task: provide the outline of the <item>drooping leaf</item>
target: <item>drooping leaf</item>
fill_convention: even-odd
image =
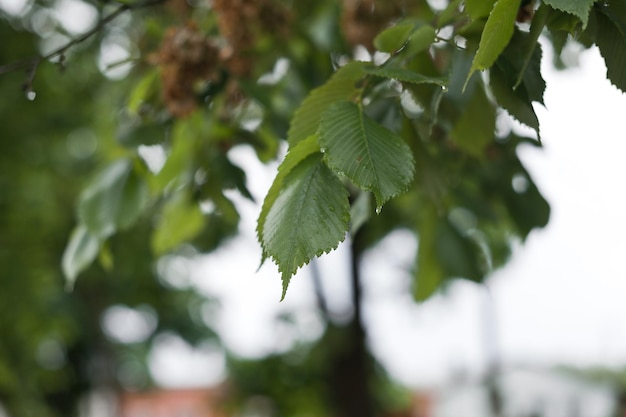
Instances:
[[[520,122],[532,128],[539,134],[539,121],[529,99],[523,95],[524,92],[522,88],[514,89],[506,75],[496,64],[490,71],[490,87],[499,105],[503,107],[510,115]]]
[[[545,3],[555,9],[560,10],[573,15],[579,18],[583,25],[584,29],[587,25],[590,11],[593,4],[596,0],[543,0]]]
[[[78,212],[81,223],[85,225],[89,232],[100,238],[107,238],[118,230],[127,228],[133,224],[143,212],[149,200],[149,193],[147,185],[140,176],[136,173],[130,160],[122,159],[111,164],[99,175],[95,177],[81,195],[78,208]]]
[[[550,205],[541,194],[537,187],[530,176],[521,165],[520,165],[514,173],[506,178],[512,179],[516,177],[523,180],[526,186],[515,189],[511,186],[511,181],[509,181],[509,186],[503,194],[504,200],[507,207],[523,241],[533,229],[543,227],[547,225],[550,215]]]
[[[465,278],[474,281],[479,282],[484,278],[485,272],[483,265],[483,252],[477,243],[470,236],[462,234],[456,227],[446,219],[439,222],[436,232],[435,241],[435,250],[436,256],[447,278]]]
[[[135,87],[129,95],[128,106],[128,111],[132,114],[138,114],[142,105],[148,100],[149,100],[154,93],[158,84],[159,73],[156,69],[147,73]]]
[[[513,34],[518,9],[520,4],[520,0],[497,0],[486,22],[480,41],[479,47],[475,55],[467,80],[476,70],[483,70],[491,67],[497,58],[507,45]]]
[[[437,228],[439,220],[435,210],[431,208],[422,208],[421,213],[422,219],[418,226],[418,248],[416,261],[416,265],[414,271],[413,296],[416,301],[423,301],[429,298],[440,286],[446,277],[437,257],[435,241]]]
[[[596,17],[598,26],[595,41],[605,62],[607,69],[607,78],[618,88],[623,92],[626,92],[626,38],[620,27],[614,24],[614,21],[604,13],[596,13]]]
[[[290,146],[294,146],[301,141],[316,133],[321,115],[334,103],[340,101],[348,99],[356,93],[360,88],[357,84],[358,80],[363,77],[363,67],[368,64],[362,62],[351,62],[337,70],[333,76],[323,85],[313,90],[307,97],[295,113],[288,132],[288,141]]]
[[[414,22],[406,21],[397,24],[383,31],[376,36],[374,40],[374,45],[379,51],[393,53],[402,47],[407,41],[415,26]]]
[[[442,86],[446,85],[447,79],[443,77],[436,77],[426,76],[404,68],[392,67],[385,67],[367,66],[362,69],[365,73],[384,78],[393,79],[414,84],[434,84]]]
[[[370,219],[372,215],[371,204],[371,194],[368,192],[361,192],[354,201],[351,206],[350,217],[350,233],[353,237],[366,222]]]
[[[325,154],[325,160],[333,171],[347,178],[363,190],[372,191],[375,195],[377,207],[381,207],[389,199],[403,192],[407,189],[413,178],[415,164],[411,150],[401,137],[388,130],[363,114],[358,106],[350,102],[339,102],[330,107],[322,117],[319,133],[319,142]]]
[[[514,34],[506,48],[498,59],[496,63],[507,76],[507,79],[514,80],[508,83],[514,82],[515,90],[524,90],[519,92],[531,102],[544,103],[543,96],[545,91],[546,85],[541,73],[541,68],[542,50],[541,45],[536,42],[531,34],[516,30]],[[525,58],[529,49],[531,50],[529,58]],[[517,81],[521,78],[521,82]]]
[[[290,148],[285,158],[279,167],[278,172],[264,200],[259,217],[257,221],[257,237],[262,246],[263,253],[261,262],[264,262],[268,255],[265,249],[263,238],[263,231],[267,215],[270,209],[274,204],[280,193],[285,177],[290,173],[292,169],[309,156],[320,151],[317,135],[313,135],[308,138],[300,142],[296,145]]]
[[[124,146],[131,148],[135,148],[141,145],[151,145],[163,143],[166,137],[167,127],[163,125],[152,122],[150,123],[142,123],[139,121],[122,124],[120,126],[117,133],[117,141]]]
[[[521,69],[519,72],[514,88],[517,88],[521,83],[527,68],[533,59],[537,48],[541,48],[538,42],[540,36],[543,32],[543,30],[547,23],[550,15],[550,8],[547,7],[542,3],[534,15],[528,37],[528,39],[522,52],[524,56]]]
[[[413,32],[409,38],[402,52],[402,57],[411,58],[423,51],[428,50],[436,38],[436,32],[435,28],[429,25],[423,25]]]
[[[465,0],[465,12],[469,15],[472,20],[474,20],[486,17],[489,15],[494,6],[495,0]]]
[[[457,145],[472,155],[479,157],[484,156],[484,150],[486,146],[494,140],[494,134],[496,119],[496,110],[493,104],[490,102],[482,88],[478,86],[474,91],[472,96],[460,118],[456,123],[450,135]]]
[[[70,239],[62,257],[62,269],[65,276],[68,288],[72,288],[78,274],[87,268],[97,257],[101,246],[101,240],[89,232],[85,226],[79,225],[74,230],[71,235]]]
[[[193,128],[189,126],[190,120],[183,123],[179,122],[174,125],[172,136],[172,144],[163,167],[156,175],[150,178],[150,185],[153,192],[156,193],[162,192],[166,187],[171,186],[175,187],[184,185],[190,181],[194,171],[194,160],[197,148],[196,133],[193,132]]]
[[[626,36],[626,2],[619,2],[614,1],[610,2],[606,2],[598,4],[598,9],[610,19],[616,26],[623,36]]]
[[[324,163],[320,153],[314,153],[302,160],[284,176],[280,192],[267,212],[261,232],[261,238],[264,250],[277,264],[282,276],[283,288],[282,298],[284,298],[291,277],[300,267],[309,262],[312,258],[335,249],[344,238],[348,227],[350,206],[348,199],[348,192],[336,175],[332,173]]]
[[[201,231],[204,226],[205,220],[198,203],[191,199],[189,193],[183,190],[178,192],[167,201],[163,208],[151,238],[151,246],[155,254],[160,255],[168,251],[173,249],[182,243],[192,239]]]

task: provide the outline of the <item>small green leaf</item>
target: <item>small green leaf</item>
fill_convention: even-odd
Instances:
[[[469,15],[472,20],[475,20],[489,16],[490,13],[494,6],[495,0],[465,0],[465,12]]]
[[[62,269],[65,276],[68,288],[72,288],[78,274],[87,268],[95,259],[98,255],[101,246],[101,242],[97,237],[90,233],[84,225],[79,225],[74,230],[71,235],[70,239],[62,257]]]
[[[138,121],[121,124],[117,132],[117,141],[122,145],[131,148],[135,148],[141,145],[151,145],[163,143],[166,137],[167,128],[164,125],[152,122],[150,123],[141,123]]]
[[[159,78],[159,72],[155,70],[145,75],[132,91],[129,98],[128,107],[129,112],[133,114],[138,114],[141,107],[154,93],[158,84],[157,82]]]
[[[457,145],[472,155],[478,157],[484,156],[484,150],[486,146],[494,140],[494,135],[496,119],[496,111],[494,105],[490,102],[485,93],[483,88],[479,86],[475,90],[473,95],[466,107],[465,111],[455,125],[450,135]]]
[[[375,37],[374,41],[374,45],[379,51],[393,53],[402,47],[407,41],[415,26],[414,22],[402,22],[384,30]]]
[[[435,243],[437,226],[440,221],[434,208],[430,207],[423,207],[420,213],[422,217],[418,226],[418,240],[417,263],[414,272],[413,295],[415,300],[419,302],[424,301],[430,297],[440,286],[446,277],[440,263],[437,258]]]
[[[292,120],[288,134],[288,143],[292,146],[316,133],[319,123],[320,117],[333,103],[351,98],[360,88],[357,84],[358,80],[363,77],[363,67],[369,64],[362,62],[351,62],[337,70],[329,80],[323,85],[313,90],[296,111]]]
[[[413,84],[434,84],[442,86],[446,86],[447,79],[443,77],[436,77],[426,76],[407,69],[394,67],[384,67],[368,66],[363,68],[364,72],[375,76],[390,79],[394,79],[399,81],[406,82]]]
[[[573,15],[579,18],[583,25],[583,30],[587,25],[591,8],[593,4],[596,0],[543,0],[545,3],[555,9],[560,10]]]
[[[147,186],[140,176],[136,173],[130,160],[124,159],[117,161],[110,165],[99,175],[95,177],[81,195],[79,203],[78,212],[81,223],[85,225],[89,232],[100,238],[107,238],[119,230],[130,227],[143,212],[149,200],[149,192]]]
[[[530,100],[522,95],[524,89],[520,88],[515,90],[507,78],[506,74],[495,64],[490,71],[490,87],[499,105],[503,107],[510,115],[520,122],[532,128],[539,134],[539,121],[532,106]]]
[[[175,248],[182,243],[192,239],[200,233],[203,228],[205,223],[205,219],[197,202],[193,201],[190,197],[188,192],[182,191],[175,194],[164,206],[151,239],[151,245],[155,254],[160,255]]]
[[[436,37],[436,32],[435,28],[429,25],[423,25],[412,33],[402,51],[402,57],[410,58],[428,49],[433,43]]]
[[[605,62],[607,69],[607,78],[618,88],[623,92],[626,92],[626,38],[618,26],[607,16],[603,13],[596,13],[597,19],[598,27],[595,41]]]
[[[332,170],[337,173],[348,178],[356,185],[364,190],[372,191],[376,198],[377,207],[381,207],[389,199],[403,192],[407,189],[413,178],[415,164],[410,147],[405,143],[403,139],[364,115],[356,104],[349,102],[339,102],[330,107],[324,114],[320,123],[319,138],[320,145],[325,153],[325,159]]]
[[[261,238],[264,250],[277,264],[282,276],[283,288],[282,298],[284,298],[291,276],[303,265],[308,263],[312,258],[335,249],[344,238],[348,227],[350,209],[347,190],[335,175],[323,163],[321,154],[317,153],[308,156],[294,167],[284,176],[280,192],[269,209],[262,230]]]
[[[369,220],[372,215],[371,198],[371,193],[367,192],[360,192],[359,194],[351,206],[350,217],[350,233],[353,237],[365,223]]]
[[[483,70],[491,67],[497,58],[507,45],[513,34],[515,25],[515,21],[521,0],[497,0],[488,18],[483,31],[478,49],[474,58],[467,81],[476,70]]]
[[[516,30],[514,34],[506,48],[497,60],[496,65],[502,69],[510,83],[514,83],[514,88],[520,95],[525,97],[530,102],[537,102],[543,104],[543,97],[546,85],[541,73],[541,66],[542,50],[541,45],[537,43],[532,34]]]
[[[193,128],[188,120],[183,122],[177,122],[174,126],[172,136],[172,144],[163,167],[157,174],[150,178],[150,187],[155,194],[162,192],[166,187],[170,186],[174,188],[185,185],[190,181],[194,171],[194,159],[196,155],[197,147],[197,132],[194,133]]]
[[[484,253],[482,249],[475,240],[468,236],[463,234],[458,230],[446,219],[438,223],[434,244],[436,256],[444,272],[445,277],[450,278],[463,278],[478,282],[482,281],[485,275],[484,260]]]
[[[541,4],[534,16],[531,25],[527,41],[523,50],[524,59],[515,84],[513,88],[517,88],[522,82],[528,66],[536,55],[535,53],[536,49],[540,47],[538,40],[548,22],[550,15],[550,9],[543,4]]]

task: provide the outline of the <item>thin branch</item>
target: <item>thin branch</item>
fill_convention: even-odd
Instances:
[[[20,70],[27,70],[28,77],[25,84],[26,88],[32,83],[37,69],[40,63],[58,56],[63,56],[72,47],[85,41],[100,31],[108,24],[119,16],[127,11],[141,9],[164,3],[167,0],[146,0],[131,4],[123,4],[111,13],[98,22],[98,24],[82,35],[69,41],[64,45],[45,55],[30,58],[14,62],[0,66],[0,75]]]

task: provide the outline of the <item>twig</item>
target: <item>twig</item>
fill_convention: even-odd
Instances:
[[[48,60],[57,56],[64,56],[67,51],[74,46],[83,42],[100,31],[108,24],[122,14],[128,11],[144,8],[164,3],[167,0],[146,0],[131,4],[123,4],[111,13],[98,22],[98,24],[82,35],[69,41],[64,45],[45,55],[25,59],[0,66],[0,75],[20,70],[27,70],[27,79],[25,83],[24,88],[28,91],[33,82],[36,71],[41,62]]]

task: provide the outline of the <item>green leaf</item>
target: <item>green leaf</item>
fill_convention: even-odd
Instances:
[[[321,115],[334,103],[340,101],[349,99],[361,88],[356,84],[363,76],[363,67],[369,64],[362,62],[351,62],[337,70],[333,76],[323,85],[313,90],[303,102],[294,115],[288,133],[288,143],[292,146],[316,133]]]
[[[453,277],[464,278],[474,281],[479,282],[484,278],[485,273],[483,265],[484,252],[477,242],[470,237],[463,234],[458,230],[447,219],[439,222],[437,229],[434,243],[436,256],[440,263],[446,277],[453,278]]]
[[[423,25],[411,34],[404,48],[401,53],[403,57],[410,58],[429,48],[435,40],[436,36],[436,32],[435,28],[429,25]]]
[[[608,3],[598,4],[598,9],[610,19],[615,25],[619,30],[623,36],[626,36],[626,2],[610,2]]]
[[[141,107],[145,102],[149,100],[151,95],[154,95],[158,84],[159,76],[159,72],[155,70],[145,75],[132,91],[129,98],[128,107],[129,112],[133,114],[138,114]]]
[[[502,69],[510,83],[514,83],[514,88],[519,95],[530,102],[534,101],[543,104],[543,97],[546,85],[541,73],[541,66],[542,50],[541,45],[537,43],[532,34],[527,33],[520,31],[516,31],[506,48],[497,60],[496,65]]]
[[[368,192],[360,192],[359,194],[351,206],[350,217],[350,233],[353,237],[366,222],[370,219],[372,215],[371,202],[371,194]]]
[[[375,37],[374,42],[374,46],[379,50],[383,52],[393,53],[402,47],[407,41],[415,26],[414,22],[402,22],[384,30]]]
[[[134,120],[134,121],[122,124],[120,126],[117,132],[117,141],[122,145],[130,148],[134,148],[143,145],[151,145],[163,143],[166,137],[167,127],[162,124],[152,122],[146,123],[142,123],[138,120]]]
[[[465,0],[465,12],[469,15],[472,20],[474,20],[486,17],[489,15],[494,6],[495,0]]]
[[[626,92],[626,38],[620,27],[614,24],[614,21],[608,16],[603,13],[596,13],[598,27],[595,41],[605,62],[607,69],[607,78],[618,88],[623,92]]]
[[[151,239],[151,246],[155,254],[160,255],[175,248],[182,243],[192,239],[198,235],[204,227],[205,219],[197,202],[193,201],[188,192],[182,191],[175,194],[164,206]]]
[[[513,117],[520,122],[532,128],[539,134],[539,121],[528,97],[523,95],[524,92],[522,88],[514,89],[510,79],[496,64],[490,71],[490,86],[494,96],[499,104]]]
[[[197,145],[196,134],[189,120],[183,122],[179,122],[174,125],[172,136],[172,145],[163,168],[154,176],[150,178],[150,185],[153,192],[157,194],[163,191],[166,187],[171,186],[174,188],[187,184],[191,179],[194,169],[194,159],[196,155]]]
[[[130,227],[143,212],[149,201],[149,192],[147,186],[140,176],[136,173],[130,160],[124,159],[117,161],[110,165],[99,175],[95,177],[81,195],[79,203],[78,212],[81,223],[85,225],[89,232],[100,238],[107,238],[119,230]]]
[[[543,0],[545,3],[555,9],[560,10],[573,15],[579,18],[583,25],[583,30],[587,25],[591,8],[593,4],[596,0]]]
[[[422,219],[418,227],[418,240],[417,263],[414,274],[413,293],[414,299],[419,302],[426,300],[438,289],[446,277],[437,257],[435,242],[436,236],[437,226],[440,221],[434,208],[423,207],[421,211]]]
[[[488,18],[483,31],[478,49],[474,58],[467,81],[476,70],[483,70],[491,67],[497,58],[507,45],[513,34],[518,9],[520,4],[520,0],[498,0],[495,4]]]
[[[533,18],[530,29],[527,42],[523,50],[524,59],[515,84],[513,88],[517,88],[522,82],[528,66],[536,55],[535,52],[540,47],[538,40],[544,28],[547,24],[550,16],[550,9],[542,3],[536,12]],[[540,54],[539,59],[540,61],[541,56]],[[539,66],[540,63],[536,65]]]
[[[263,241],[263,232],[268,212],[280,194],[284,179],[291,170],[307,157],[320,151],[317,135],[313,135],[308,138],[300,142],[296,145],[290,148],[285,158],[279,167],[278,172],[264,200],[259,217],[257,221],[257,237],[262,246],[263,250],[261,264],[268,256]]]
[[[450,135],[457,145],[472,155],[478,157],[484,156],[484,150],[486,146],[494,141],[494,135],[496,119],[496,110],[493,104],[490,102],[481,86],[476,87],[472,96],[460,118],[456,123]]]
[[[70,239],[62,257],[62,269],[65,276],[68,288],[72,288],[78,274],[87,268],[95,259],[98,255],[101,246],[101,242],[97,237],[90,233],[84,225],[79,225],[74,230],[71,235]]]
[[[509,179],[508,183],[508,187],[503,193],[504,201],[518,230],[523,241],[534,228],[540,228],[546,226],[550,217],[550,205],[541,194],[536,185],[530,176],[520,164],[518,171],[504,178]],[[511,185],[512,181],[515,177],[524,178],[526,182],[526,190],[514,190]]]
[[[390,79],[394,79],[399,81],[406,82],[413,84],[434,84],[442,86],[446,86],[447,79],[443,77],[436,77],[426,76],[407,69],[394,67],[387,67],[367,66],[363,68],[364,72],[375,76]]]
[[[375,196],[378,209],[391,198],[405,191],[413,179],[415,164],[410,147],[405,143],[403,139],[364,115],[356,104],[349,102],[339,102],[330,107],[324,114],[320,123],[319,142],[325,154],[325,159],[332,170],[337,173],[348,178],[356,185],[362,189],[372,191]]]
[[[312,258],[335,249],[344,238],[348,227],[350,206],[348,199],[348,192],[339,179],[328,168],[323,162],[320,153],[310,155],[299,163],[283,178],[281,190],[267,213],[262,231],[262,242],[264,250],[275,260],[282,275],[283,289],[282,298],[284,298],[291,276],[303,265],[308,263]]]

